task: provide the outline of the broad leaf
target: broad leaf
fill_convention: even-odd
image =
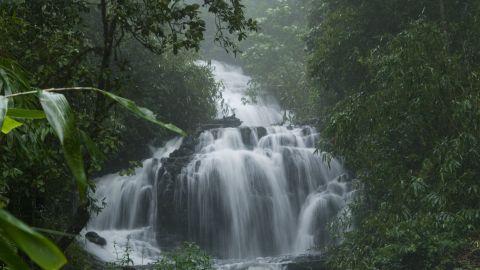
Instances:
[[[137,106],[134,102],[130,100],[99,89],[95,90],[100,92],[106,96],[114,100],[122,106],[129,110],[139,117],[140,117],[154,123],[163,127],[179,134],[186,137],[186,133],[181,129],[172,124],[167,124],[157,120],[155,114],[150,110],[143,107]]]
[[[1,128],[1,132],[5,134],[7,134],[14,129],[23,125],[24,124],[13,119],[8,116],[7,115],[4,119],[3,124]]]
[[[25,91],[30,89],[29,80],[28,78],[32,76],[27,72],[19,65],[15,61],[6,58],[0,57],[0,80],[4,79],[3,80],[5,84],[4,86],[5,94],[8,95],[14,92],[18,92]]]
[[[39,96],[41,104],[46,115],[47,119],[53,128],[63,147],[64,153],[67,163],[71,170],[76,180],[80,195],[81,200],[85,202],[87,188],[88,186],[80,144],[78,131],[75,125],[75,119],[69,104],[64,95],[60,94],[43,91],[40,91]]]
[[[91,157],[98,160],[103,160],[106,158],[105,156],[99,149],[87,133],[81,130],[79,132],[83,142],[87,149]]]
[[[40,110],[34,110],[18,108],[9,108],[7,112],[7,116],[19,118],[30,119],[42,119],[46,118],[46,116],[44,112]]]
[[[3,123],[6,116],[8,105],[8,98],[4,97],[5,96],[0,96],[0,129],[3,125]]]
[[[12,93],[12,86],[10,82],[10,80],[6,71],[0,67],[0,81],[2,82],[1,86],[0,91],[4,93],[4,95],[11,95]]]
[[[4,262],[9,268],[10,269],[16,270],[20,270],[29,269],[28,265],[27,265],[17,253],[15,249],[11,246],[9,244],[6,240],[1,234],[0,236],[0,261]]]
[[[53,243],[43,236],[35,231],[19,220],[14,217],[6,211],[0,208],[0,228],[5,234],[4,236],[12,241],[36,263],[44,269],[59,269],[66,263],[66,259],[62,253]]]

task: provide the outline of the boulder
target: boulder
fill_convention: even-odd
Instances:
[[[242,123],[242,121],[236,117],[234,113],[232,116],[224,117],[219,119],[215,119],[205,124],[199,125],[196,133],[198,134],[206,130],[220,128],[239,127]]]
[[[107,243],[106,239],[102,237],[95,232],[91,231],[85,234],[85,238],[89,241],[100,246],[105,246]]]

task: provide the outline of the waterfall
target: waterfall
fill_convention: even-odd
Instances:
[[[205,246],[212,247],[220,257],[235,258],[266,256],[290,253],[295,251],[293,244],[296,240],[301,214],[301,209],[308,196],[324,185],[330,186],[329,181],[342,173],[340,164],[333,160],[329,167],[322,161],[322,157],[314,153],[314,139],[317,135],[314,129],[308,127],[291,129],[281,126],[266,128],[266,134],[259,138],[258,129],[250,129],[250,138],[241,135],[241,129],[235,128],[207,131],[201,135],[198,153],[182,173],[181,181],[186,181],[188,190],[179,194],[187,194],[189,231],[190,237]],[[318,196],[332,204],[341,204],[319,192]],[[303,251],[311,246],[299,246]]]
[[[181,239],[195,242],[218,258],[239,259],[306,253],[311,247],[324,245],[329,239],[326,226],[344,207],[346,199],[351,189],[340,162],[334,159],[326,163],[321,152],[316,152],[315,145],[319,135],[314,128],[307,126],[296,127],[275,125],[282,122],[282,110],[273,97],[259,96],[256,104],[244,104],[242,99],[248,86],[249,77],[243,74],[240,68],[213,61],[214,75],[224,86],[223,96],[226,103],[243,123],[240,127],[211,129],[203,131],[194,138],[194,149],[176,177],[169,175],[163,158],[171,158],[175,150],[180,151],[186,142],[179,138],[169,141],[139,168],[133,176],[108,175],[98,179],[95,197],[100,201],[105,200],[106,206],[101,213],[90,221],[85,231],[94,230],[107,239],[107,247],[100,247],[87,242],[87,249],[104,260],[115,260],[115,256],[127,245],[132,249],[135,264],[146,264],[161,254],[161,248],[166,240],[158,235],[181,234]],[[162,207],[166,203],[172,203],[173,207]],[[165,211],[175,211],[170,215],[166,215]]]
[[[127,246],[133,250],[132,258],[136,265],[153,262],[155,257],[160,256],[160,251],[154,237],[153,225],[156,211],[155,190],[155,180],[161,164],[160,160],[168,156],[175,150],[179,148],[182,142],[182,138],[174,138],[153,153],[153,157],[144,161],[141,168],[137,168],[133,176],[122,176],[118,174],[110,174],[97,179],[95,197],[97,201],[105,206],[98,215],[91,220],[84,231],[91,230],[98,232],[104,237],[108,239],[106,247],[100,247],[92,243],[86,242],[86,249],[105,261],[114,261],[121,257]]]

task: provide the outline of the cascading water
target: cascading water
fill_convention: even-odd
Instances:
[[[93,230],[108,240],[106,246],[102,247],[85,241],[86,249],[105,261],[115,261],[122,257],[127,248],[131,250],[132,259],[135,264],[143,264],[151,262],[160,255],[160,250],[154,238],[153,226],[156,209],[155,201],[156,193],[154,180],[161,165],[160,159],[166,157],[179,148],[182,142],[182,138],[175,138],[153,153],[153,157],[144,161],[142,168],[137,168],[133,176],[122,176],[118,174],[110,174],[98,179],[95,197],[99,202],[103,202],[105,206],[100,213],[91,220],[84,231]]]
[[[181,181],[187,181],[187,191],[179,194],[187,194],[189,232],[192,238],[204,246],[210,247],[222,258],[241,258],[276,255],[296,252],[294,244],[297,237],[300,213],[307,196],[324,185],[331,185],[329,181],[342,173],[340,165],[334,160],[330,169],[322,162],[322,158],[314,153],[314,143],[316,135],[313,129],[307,127],[292,129],[280,126],[263,129],[250,128],[248,136],[242,135],[241,129],[233,128],[207,131],[201,134],[198,153],[182,173]],[[312,243],[302,245],[303,241],[299,241],[298,251],[305,251]],[[320,193],[321,198],[337,205],[337,201],[333,201]],[[306,229],[300,233],[309,233]],[[257,134],[262,131],[266,134]]]
[[[315,152],[315,144],[318,134],[315,129],[307,126],[301,127],[271,126],[282,122],[282,111],[273,98],[259,97],[256,104],[243,104],[242,99],[250,78],[242,74],[241,69],[213,61],[214,75],[226,86],[223,95],[225,101],[243,123],[241,127],[212,129],[204,131],[196,138],[193,153],[174,181],[174,187],[168,192],[173,194],[175,217],[185,215],[174,227],[180,227],[186,222],[183,239],[196,242],[218,258],[245,260],[258,257],[303,253],[314,246],[324,244],[328,239],[325,226],[344,206],[350,188],[340,163],[334,159],[328,164],[323,161],[322,154]],[[87,249],[104,260],[113,260],[128,242],[135,264],[146,264],[161,254],[159,234],[165,234],[167,218],[162,218],[163,178],[166,171],[162,166],[161,158],[167,157],[182,146],[182,139],[174,139],[158,150],[152,159],[145,160],[142,168],[137,170],[134,176],[109,175],[98,179],[96,197],[100,200],[105,199],[107,206],[98,216],[92,219],[86,229],[95,231],[107,239],[107,247],[100,247],[88,242]],[[248,263],[234,263],[218,267],[225,269],[248,269]]]

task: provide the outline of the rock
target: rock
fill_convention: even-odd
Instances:
[[[340,175],[335,179],[340,183],[346,183],[351,182],[352,178],[347,174],[345,173]]]
[[[85,234],[85,238],[89,241],[100,246],[105,246],[107,243],[106,239],[97,234],[96,232],[90,231]]]
[[[206,130],[218,128],[238,127],[242,124],[241,120],[235,117],[235,115],[231,115],[233,116],[224,117],[220,119],[215,119],[205,124],[199,125],[196,133],[198,134]]]
[[[243,143],[247,146],[249,147],[253,147],[253,143],[254,143],[253,139],[256,134],[257,139],[259,140],[267,134],[266,128],[262,127],[240,127],[240,131]]]
[[[247,146],[251,146],[252,144],[252,129],[249,127],[243,127],[239,129],[241,130],[240,131],[243,143]]]
[[[257,134],[258,138],[259,139],[267,135],[267,131],[265,127],[256,127]]]

